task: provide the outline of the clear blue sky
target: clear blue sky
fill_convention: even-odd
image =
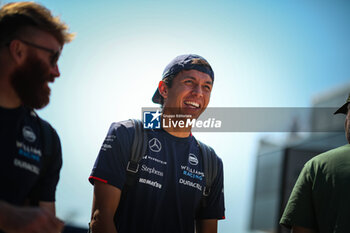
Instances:
[[[69,1],[44,0],[39,1],[57,14],[77,33],[76,39],[65,47],[59,63],[61,76],[52,86],[51,104],[39,113],[57,129],[62,141],[64,162],[57,194],[57,214],[66,221],[83,226],[89,222],[92,196],[92,188],[87,179],[111,121],[141,117],[141,107],[152,107],[151,97],[161,76],[163,69],[172,58],[182,53],[196,53],[202,55],[212,64],[216,77],[210,107],[309,107],[313,95],[350,83],[350,75],[350,2],[337,0],[331,1],[310,0],[296,1],[233,1],[182,1],[161,1],[73,0]],[[224,161],[225,174],[226,220],[219,222],[220,232],[246,233],[249,219],[257,141],[257,136],[253,133],[197,133],[197,137],[210,144]]]

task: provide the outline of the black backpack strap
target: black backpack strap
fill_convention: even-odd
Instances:
[[[42,145],[42,154],[41,159],[42,163],[37,183],[33,188],[29,195],[29,204],[35,206],[39,205],[41,187],[40,185],[41,181],[45,178],[48,168],[52,160],[53,159],[57,149],[57,142],[56,144],[57,139],[54,130],[48,122],[42,119],[33,111],[31,112],[37,117],[40,129],[40,137]]]
[[[134,185],[136,180],[136,175],[138,171],[139,167],[139,163],[143,156],[145,155],[147,147],[148,140],[147,139],[147,134],[145,130],[144,129],[142,121],[135,119],[129,119],[131,120],[133,124],[135,129],[131,151],[130,159],[127,165],[126,172],[126,186],[130,186],[129,187]]]
[[[198,140],[197,141],[197,142],[199,146],[202,153],[204,170],[206,185],[203,190],[203,196],[206,197],[208,196],[211,190],[212,185],[217,175],[218,169],[218,162],[217,157],[212,148],[203,143]]]
[[[47,171],[48,167],[53,158],[57,148],[56,137],[54,131],[54,130],[47,121],[40,119],[41,130],[41,134],[43,146],[43,165],[40,173],[41,175],[45,175]]]

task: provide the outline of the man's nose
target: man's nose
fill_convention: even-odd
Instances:
[[[195,85],[195,86],[192,91],[192,93],[198,96],[203,96],[203,91],[200,85]]]
[[[55,66],[51,68],[51,72],[52,76],[56,78],[60,76],[60,72],[57,63]]]

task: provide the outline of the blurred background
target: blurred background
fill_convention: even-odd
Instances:
[[[72,0],[68,1],[38,0],[69,25],[72,32],[76,32],[76,39],[65,47],[59,62],[61,75],[52,86],[51,103],[38,113],[56,128],[61,138],[64,162],[57,191],[57,215],[70,225],[85,229],[90,219],[93,187],[87,182],[90,172],[111,122],[134,118],[141,118],[141,107],[154,107],[151,98],[157,86],[164,68],[175,56],[186,53],[196,53],[206,58],[212,66],[216,77],[209,107],[306,107],[317,106],[336,107],[344,103],[350,88],[350,13],[350,2],[338,0],[328,1],[310,0],[282,1],[240,0],[194,1],[135,0],[131,1],[113,0]],[[278,232],[277,223],[286,194],[281,192],[292,185],[304,160],[320,152],[345,143],[344,134],[338,133],[333,140],[321,141],[331,136],[321,135],[257,132],[228,132],[224,133],[195,133],[196,137],[212,146],[224,161],[225,183],[226,219],[219,222],[219,233],[245,233],[259,231]],[[342,129],[344,117],[337,115],[338,123],[332,126]],[[303,157],[296,165],[290,162],[295,153]],[[288,163],[296,172],[288,173]]]

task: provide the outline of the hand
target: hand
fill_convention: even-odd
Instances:
[[[57,218],[48,210],[44,208],[34,207],[18,207],[10,205],[6,203],[5,208],[1,208],[5,205],[1,205],[0,222],[1,222],[0,227],[3,230],[8,233],[57,233],[61,232],[64,226],[63,222]]]

